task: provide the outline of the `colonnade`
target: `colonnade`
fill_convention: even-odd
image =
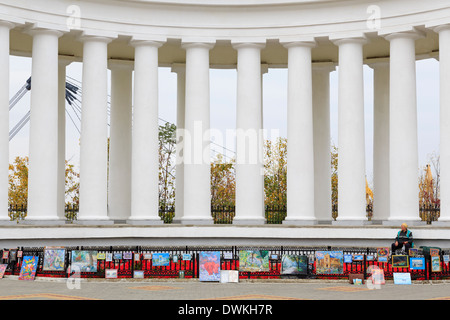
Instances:
[[[317,44],[313,41],[280,41],[288,53],[288,81],[287,130],[288,134],[287,215],[284,224],[307,225],[331,222],[330,113],[329,73],[338,67],[339,201],[339,215],[334,225],[366,225],[364,110],[363,64],[368,63],[374,70],[374,220],[384,224],[419,223],[417,117],[415,51],[415,41],[423,35],[418,30],[391,34],[379,34],[390,42],[390,57],[364,61],[363,50],[367,41],[365,37],[330,39],[339,49],[339,63],[312,62],[312,50]],[[77,224],[111,224],[118,221],[134,224],[161,224],[158,209],[158,49],[165,43],[162,39],[142,40],[134,39],[128,44],[135,49],[134,62],[108,59],[108,43],[115,40],[104,36],[82,36],[79,40],[83,45],[83,89],[80,161],[80,207]],[[63,32],[39,28],[31,28],[26,31],[33,37],[28,211],[26,222],[34,224],[64,224],[64,98],[65,68],[71,62],[58,55],[58,40]],[[177,125],[179,130],[177,155],[184,158],[177,165],[175,222],[186,224],[211,224],[209,142],[210,116],[209,51],[216,45],[214,40],[182,41],[187,61],[171,65],[176,74],[178,88]],[[231,41],[237,54],[236,171],[236,224],[264,224],[264,210],[262,91],[262,69],[261,52],[266,43]],[[435,28],[440,40],[441,126],[441,211],[440,222],[450,222],[450,139],[450,92],[446,88],[450,80],[450,25]],[[8,221],[8,123],[10,30],[15,24],[0,22],[0,165],[0,221]],[[107,120],[107,68],[111,69],[111,116],[109,162],[108,169]]]

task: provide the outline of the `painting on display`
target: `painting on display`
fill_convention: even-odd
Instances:
[[[81,272],[97,272],[97,251],[74,250],[73,252],[72,250],[72,268],[79,268],[78,270]]]
[[[182,260],[185,261],[190,261],[192,259],[192,255],[187,253],[183,253],[185,254],[182,254]]]
[[[394,284],[399,285],[411,285],[411,274],[409,273],[398,273],[394,272],[393,274]]]
[[[23,251],[19,250],[18,252],[17,250],[17,256],[18,258],[22,258],[23,254]]]
[[[2,259],[7,260],[9,256],[9,251],[5,251],[7,250],[3,251],[2,258]]]
[[[450,260],[450,255],[443,255],[443,262],[446,264],[448,264]]]
[[[430,256],[439,256],[439,249],[430,248]]]
[[[122,253],[120,252],[114,252],[113,255],[113,259],[116,260],[121,260],[122,258]]]
[[[118,270],[116,269],[105,269],[105,278],[108,279],[117,279],[118,277]]]
[[[386,262],[387,264],[388,260],[389,252],[389,248],[385,247],[381,248],[377,248],[377,261],[380,262]]]
[[[350,263],[348,264],[352,263],[353,259],[353,255],[349,254],[344,254],[344,263]]]
[[[289,275],[289,274],[293,275],[300,274],[307,274],[308,268],[308,257],[303,255],[290,255],[284,254],[282,257],[282,274]]]
[[[168,253],[153,253],[152,256],[152,265],[155,266],[169,266],[170,264],[170,254]]]
[[[343,251],[316,251],[316,274],[343,274]],[[354,261],[354,256],[353,259]]]
[[[423,257],[410,257],[410,269],[413,270],[425,270],[425,258]]]
[[[144,279],[144,271],[142,270],[134,270],[133,274],[133,278],[138,279]]]
[[[143,255],[143,259],[146,260],[152,260],[152,253],[144,253]]]
[[[270,271],[269,262],[269,252],[264,250],[240,250],[239,255],[239,272],[266,272]]]
[[[37,256],[24,256],[19,277],[19,280],[34,280],[37,268],[39,257]]]
[[[7,264],[0,264],[0,279],[3,278],[4,275],[7,267]]]
[[[134,261],[138,262],[139,260],[140,262],[140,254],[139,253],[135,253],[134,256]]]
[[[220,281],[221,277],[220,272],[221,268],[220,267],[220,251],[201,251],[199,255],[199,277],[200,281]]]
[[[357,254],[353,255],[353,261],[364,261],[364,255],[362,254]]]
[[[105,260],[106,258],[106,253],[104,252],[98,252],[97,255],[97,260]]]
[[[408,256],[406,255],[393,255],[392,258],[392,267],[401,268],[408,268],[409,266]]]
[[[111,253],[106,253],[105,257],[105,261],[108,262],[112,262],[113,260],[113,254]]]
[[[44,255],[43,270],[48,271],[64,271],[65,265],[65,256],[66,250],[63,248],[52,248],[46,247],[44,250]]]
[[[372,271],[372,284],[377,285],[384,285],[385,283],[384,270],[379,268],[374,268]]]
[[[440,262],[440,257],[438,256],[431,256],[431,271],[434,272],[439,272],[441,271]]]
[[[412,257],[417,257],[418,255],[418,249],[416,248],[410,248],[409,251],[409,256]]]
[[[133,256],[132,252],[124,252],[123,255],[123,259],[128,260],[132,260],[132,254]]]

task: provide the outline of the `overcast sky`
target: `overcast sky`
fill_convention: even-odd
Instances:
[[[417,80],[419,155],[419,166],[425,166],[429,160],[429,156],[434,152],[439,154],[439,63],[433,59],[417,61]],[[212,69],[210,73],[211,103],[211,127],[223,131],[235,128],[236,118],[236,70],[218,70]],[[264,128],[273,133],[269,137],[274,138],[277,131],[281,137],[286,137],[287,109],[287,69],[270,69],[264,76],[263,101],[264,109]],[[372,169],[373,165],[373,71],[368,67],[364,66],[365,105],[366,172],[369,183],[373,181]],[[170,72],[170,68],[159,68],[159,115],[161,119],[175,123],[176,119],[176,75]],[[20,89],[31,74],[31,58],[10,56],[10,98]],[[337,124],[338,114],[338,76],[336,71],[330,74],[331,134],[332,143],[338,145],[338,128]],[[66,150],[66,159],[79,167],[79,134],[69,119],[67,119]],[[10,163],[17,156],[28,156],[29,126],[28,124],[15,137],[10,143]],[[10,113],[10,130],[22,118],[29,109],[30,103],[30,93],[28,93]],[[72,63],[67,69],[67,75],[80,81],[82,77],[82,63]],[[229,150],[234,148],[234,141],[226,141],[226,146]],[[212,149],[221,152],[225,151],[216,145],[212,145]],[[232,152],[227,151],[227,156],[233,156]]]

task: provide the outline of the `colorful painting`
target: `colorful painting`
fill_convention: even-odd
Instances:
[[[122,258],[122,253],[120,252],[114,252],[113,255],[113,259],[116,260],[121,260]]]
[[[5,251],[7,250],[3,251],[2,258],[3,259],[7,260],[9,256],[9,251]]]
[[[7,267],[7,264],[0,264],[0,279],[3,278],[4,275]]]
[[[449,263],[450,259],[450,255],[443,255],[443,262],[447,264]]]
[[[108,279],[117,279],[118,277],[118,270],[116,269],[106,269],[105,272],[105,278]]]
[[[107,262],[112,262],[113,260],[113,254],[111,253],[106,253],[105,260]]]
[[[438,256],[431,256],[431,271],[434,272],[440,272],[441,270],[440,261],[440,257]]]
[[[374,268],[372,271],[372,277],[371,275],[373,285],[384,285],[385,283],[384,270],[379,268]]]
[[[133,274],[133,278],[138,279],[144,279],[144,271],[142,270],[134,270]]]
[[[143,259],[146,260],[152,260],[152,254],[150,253],[144,253],[143,255]]]
[[[23,254],[23,251],[19,250],[18,252],[17,250],[17,256],[18,258],[22,258]]]
[[[139,253],[135,253],[134,256],[134,261],[138,262],[139,260],[140,262],[140,254]]]
[[[240,250],[239,255],[239,272],[266,272],[270,271],[269,262],[269,251],[257,250],[253,251],[249,250]]]
[[[364,261],[364,255],[362,254],[356,254],[354,255],[353,256],[353,261],[359,261],[357,262],[361,261]]]
[[[24,256],[19,277],[19,280],[34,280],[37,268],[39,257],[37,256]]]
[[[316,274],[343,274],[343,251],[316,251]]]
[[[231,252],[224,252],[223,254],[223,258],[227,260],[232,260],[233,258],[233,253]]]
[[[393,274],[394,284],[399,285],[411,285],[411,274],[409,273],[396,273],[394,272]]]
[[[423,257],[410,257],[410,270],[425,270],[425,258]]]
[[[383,248],[377,248],[377,261],[380,262],[386,262],[387,264],[388,260],[389,252],[389,248],[385,247]]]
[[[43,270],[46,271],[64,271],[65,265],[65,256],[66,250],[62,248],[45,248],[44,251],[44,255]]]
[[[168,253],[153,253],[152,256],[152,265],[155,266],[169,266],[170,264],[170,254]]]
[[[133,256],[132,252],[124,252],[123,255],[123,259],[126,260],[132,260],[132,254]]]
[[[220,273],[220,251],[201,251],[199,255],[199,281],[220,281],[221,276]]]
[[[183,254],[182,255],[182,260],[185,261],[190,261],[192,259],[192,255],[190,254],[185,254],[187,253]]]
[[[105,260],[106,258],[106,253],[104,252],[98,252],[97,255],[97,260]]]
[[[374,261],[374,256],[372,255],[367,255],[366,257],[366,261]]]
[[[416,248],[410,248],[409,251],[409,256],[412,257],[417,257],[418,255],[418,249]]]
[[[430,248],[430,256],[439,256],[439,249]]]
[[[345,254],[344,257],[344,263],[348,263],[351,264],[353,260],[353,255],[349,254]]]
[[[292,275],[301,274],[307,274],[308,270],[308,257],[303,255],[299,256],[300,255],[290,255],[284,254],[282,257],[282,274]]]
[[[87,251],[76,250],[72,251],[72,268],[78,268],[79,272],[97,272],[97,251]]]
[[[173,255],[172,259],[173,263],[178,263],[178,255]]]
[[[406,255],[393,255],[392,258],[392,267],[401,268],[408,268],[409,266],[408,256]]]

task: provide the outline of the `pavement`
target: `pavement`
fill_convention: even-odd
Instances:
[[[394,285],[392,281],[388,281],[378,288],[371,288],[366,285],[350,285],[346,280],[299,280],[291,279],[269,280],[265,279],[243,280],[239,283],[223,283],[201,282],[196,279],[71,279],[59,279],[37,278],[33,281],[24,281],[18,280],[17,276],[5,276],[0,282],[0,300],[136,300],[219,300],[223,301],[236,300],[336,300],[450,300],[450,281],[415,282],[411,285]]]

